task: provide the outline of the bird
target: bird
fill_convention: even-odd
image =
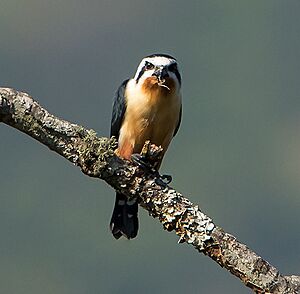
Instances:
[[[140,153],[146,141],[148,140],[157,146],[161,146],[163,150],[161,155],[165,154],[172,139],[177,133],[181,122],[182,110],[181,77],[176,59],[168,54],[153,54],[143,58],[139,64],[133,78],[125,80],[118,89],[114,97],[111,124],[111,130],[110,135],[116,137],[118,144],[116,154],[120,157],[127,160],[131,160],[132,155]],[[129,239],[135,238],[137,236],[139,224],[138,219],[138,204],[136,199],[131,200],[127,200],[127,197],[119,192],[116,192],[115,204],[110,223],[110,229],[113,236],[117,239],[123,236]],[[154,168],[158,171],[163,156]]]

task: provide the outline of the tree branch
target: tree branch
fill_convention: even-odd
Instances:
[[[166,230],[175,232],[179,237],[179,243],[185,242],[192,245],[199,251],[210,257],[220,265],[228,270],[256,293],[300,293],[300,276],[282,276],[277,269],[264,260],[245,245],[237,241],[235,237],[225,232],[213,223],[212,219],[203,213],[197,205],[193,205],[189,200],[164,183],[158,176],[145,171],[131,162],[123,160],[115,155],[116,141],[112,138],[97,137],[93,130],[88,130],[80,126],[60,119],[50,114],[27,94],[7,88],[0,88],[0,121],[22,131],[40,142],[81,168],[82,172],[89,176],[99,178],[104,180],[115,189],[125,194],[130,198],[137,197],[142,207],[149,211],[150,215],[158,218]]]

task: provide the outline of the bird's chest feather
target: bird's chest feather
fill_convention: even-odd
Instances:
[[[124,147],[127,151],[124,153],[131,153],[127,150],[132,149],[132,152],[140,152],[146,140],[149,140],[156,145],[160,145],[165,149],[167,148],[172,138],[179,119],[179,115],[181,104],[181,99],[179,95],[170,93],[159,88],[157,91],[146,92],[135,95],[129,92],[127,100],[127,107],[119,138],[119,147]]]

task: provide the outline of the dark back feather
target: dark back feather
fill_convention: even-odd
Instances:
[[[176,135],[179,129],[181,123],[182,111],[182,106],[181,104],[180,110],[178,123],[174,132],[173,137]]]
[[[124,119],[124,115],[126,110],[126,108],[125,89],[128,82],[128,80],[125,80],[118,89],[114,97],[112,115],[110,136],[114,136],[118,139],[121,126]]]

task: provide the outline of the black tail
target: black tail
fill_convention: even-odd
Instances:
[[[110,228],[113,235],[117,240],[123,235],[128,239],[136,237],[138,230],[138,204],[136,200],[132,200],[128,201],[125,195],[117,193],[113,213],[110,224]]]

